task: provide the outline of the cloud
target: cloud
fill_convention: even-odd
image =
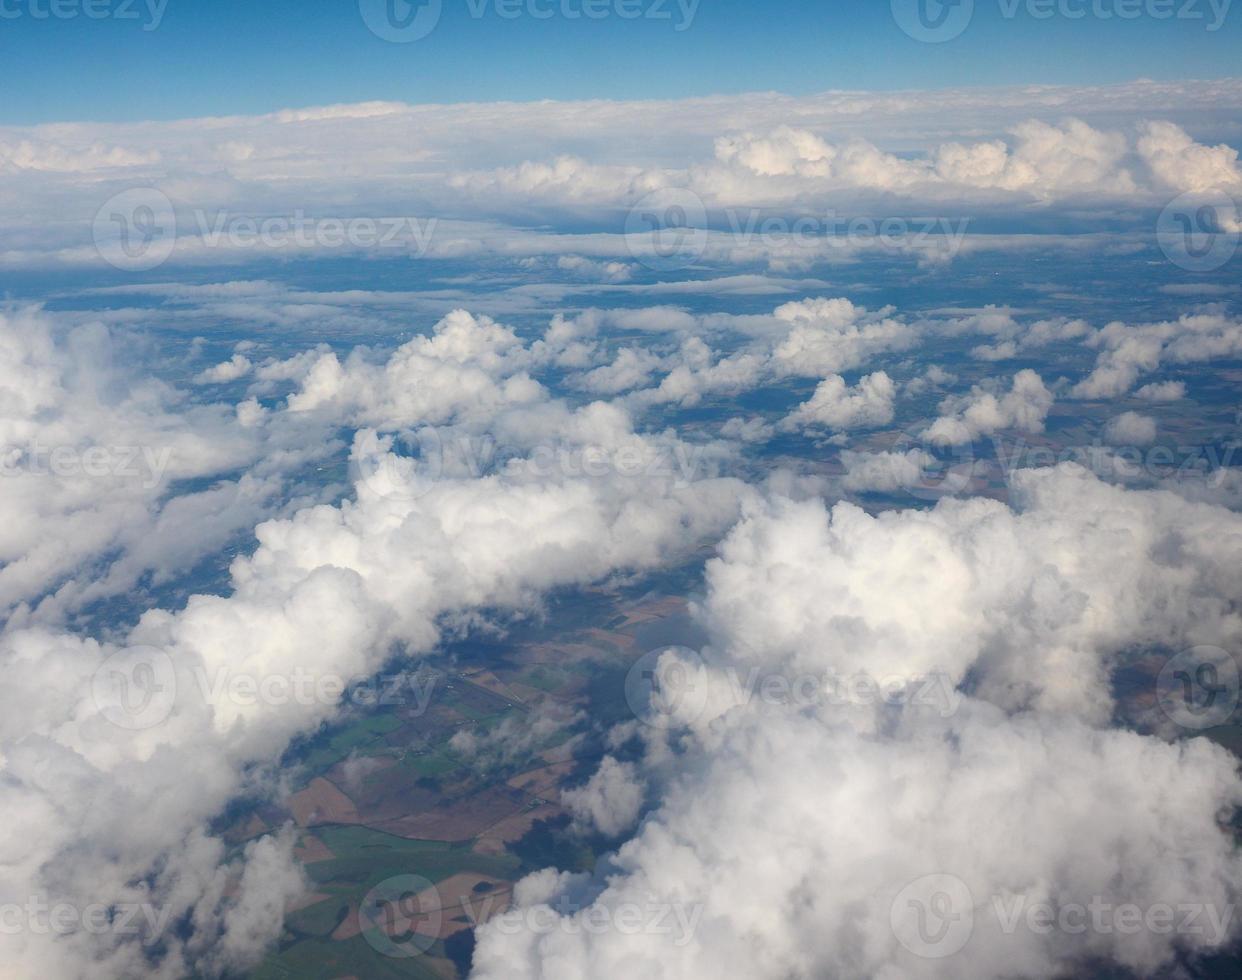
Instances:
[[[1113,418],[1106,424],[1104,432],[1106,440],[1114,445],[1135,446],[1147,446],[1155,441],[1157,433],[1157,424],[1154,418],[1133,412],[1125,412]]]
[[[250,372],[253,365],[249,359],[238,352],[229,360],[220,363],[200,373],[195,379],[197,383],[208,384],[228,383],[243,377]]]
[[[617,837],[634,827],[643,802],[645,786],[638,778],[635,765],[607,756],[584,786],[563,791],[561,795],[562,804],[572,812],[579,824],[609,837]]]
[[[1141,124],[1137,148],[1139,154],[1157,179],[1172,189],[1183,191],[1242,191],[1242,168],[1238,164],[1238,150],[1223,144],[1211,147],[1196,143],[1182,128],[1171,122],[1155,121]]]
[[[1184,127],[1202,127],[1203,109],[1220,112],[1239,99],[1235,81],[1189,83],[1136,82],[1121,86],[887,93],[823,93],[796,99],[764,92],[705,100],[504,104],[447,107],[368,103],[205,120],[0,128],[0,168],[13,185],[0,204],[9,244],[0,262],[12,267],[104,265],[94,241],[97,214],[114,195],[127,191],[158,192],[172,201],[178,219],[171,263],[192,266],[243,262],[256,256],[386,254],[448,260],[477,255],[516,262],[537,258],[563,277],[621,284],[654,255],[625,217],[654,191],[673,192],[691,203],[688,225],[703,231],[704,259],[733,266],[760,261],[779,271],[821,262],[850,262],[874,252],[912,256],[923,265],[947,261],[964,249],[1020,247],[1014,236],[965,235],[974,219],[1067,213],[1096,232],[1114,233],[1120,223],[1150,242],[1149,221],[1137,212],[1166,204],[1172,190],[1235,192],[1239,184],[1235,148],[1196,141]],[[841,234],[833,223],[859,217],[914,223],[905,235]],[[311,235],[239,233],[243,228],[314,212]],[[392,222],[397,233],[362,236],[323,231],[320,222]],[[752,220],[775,219],[785,234],[754,234]],[[810,217],[819,231],[804,240],[788,231]],[[916,220],[930,215],[932,234],[920,233]],[[1059,243],[1090,248],[1081,233]],[[1044,245],[1058,242],[1033,225]]]
[[[180,609],[151,609],[131,628],[100,642],[49,628],[11,624],[0,636],[0,658],[6,672],[0,728],[5,810],[21,848],[3,858],[0,904],[36,895],[77,906],[131,900],[162,913],[142,934],[145,946],[122,934],[82,935],[67,945],[30,929],[4,957],[3,968],[19,975],[94,976],[179,975],[195,970],[240,969],[263,953],[278,935],[284,903],[301,886],[286,841],[257,842],[233,863],[203,828],[238,794],[271,792],[270,765],[292,738],[335,716],[334,700],[230,698],[228,678],[363,677],[375,673],[395,648],[415,655],[434,648],[446,623],[473,610],[533,609],[546,590],[603,579],[618,570],[658,567],[720,536],[753,492],[738,481],[719,478],[671,434],[641,435],[621,408],[600,403],[571,407],[523,376],[536,351],[502,325],[463,312],[445,317],[431,336],[416,338],[381,362],[357,352],[340,359],[322,352],[280,367],[293,393],[260,424],[364,425],[353,438],[354,490],[336,505],[309,505],[257,524],[254,549],[232,562],[228,594],[191,596]],[[439,468],[395,455],[391,435],[425,419],[442,419],[446,447],[486,434],[509,450],[502,462],[476,473],[464,461]],[[136,682],[146,669],[157,684],[150,723],[136,725],[103,681],[119,676]],[[180,496],[167,506],[160,540],[195,522],[195,507]],[[37,402],[65,398],[50,369],[13,395]],[[648,466],[678,453],[703,469]]]
[[[925,468],[934,463],[934,456],[921,449],[913,449],[902,452],[865,453],[843,449],[841,457],[846,472],[841,484],[845,490],[853,492],[877,491],[886,492],[917,485],[923,477]]]
[[[893,420],[896,386],[886,373],[880,371],[861,378],[856,386],[850,389],[839,375],[830,376],[819,383],[811,399],[796,408],[782,423],[786,427],[819,426],[839,430],[886,425]]]
[[[1086,343],[1099,350],[1094,368],[1089,375],[1070,389],[1071,397],[1093,399],[1116,397],[1129,391],[1143,374],[1153,372],[1163,364],[1187,364],[1237,356],[1242,350],[1242,322],[1221,312],[1185,313],[1176,320],[1147,324],[1110,323],[1090,337]]]
[[[659,803],[591,879],[539,877],[515,892],[517,909],[479,929],[473,978],[538,977],[554,966],[568,975],[651,976],[691,980],[712,976],[1056,977],[1108,960],[1150,976],[1185,954],[1221,950],[1233,941],[1242,865],[1220,816],[1242,802],[1242,784],[1233,757],[1205,739],[1172,742],[1112,728],[1108,670],[1124,650],[1239,639],[1233,564],[1237,561],[1236,514],[1162,493],[1111,488],[1076,466],[1020,473],[1016,509],[988,500],[942,500],[932,511],[898,511],[872,516],[849,504],[772,502],[741,521],[708,566],[708,594],[698,614],[710,632],[689,696],[671,701],[667,727],[647,730],[645,775]],[[1215,912],[1214,926],[1195,931],[1117,928],[1111,917],[1085,929],[1058,927],[1058,911],[1131,905],[1142,911],[1182,905]],[[584,921],[619,921],[625,909],[679,908],[685,929],[586,930]],[[920,936],[916,917],[932,874],[948,905]],[[882,697],[857,684],[832,697],[827,678],[869,677]],[[1052,928],[1022,914],[1042,902],[1051,908]],[[813,691],[805,701],[763,695],[764,690]],[[925,682],[939,678],[941,698],[920,700]],[[957,933],[935,927],[967,922]]]
[[[971,441],[982,435],[990,435],[1003,429],[1014,428],[1028,432],[1041,432],[1054,398],[1037,373],[1030,369],[1025,369],[1014,375],[1010,391],[999,395],[977,385],[968,396],[950,396],[940,405],[941,415],[924,433],[925,438],[936,444],[955,445]]]
[[[891,308],[870,312],[845,298],[822,299],[785,303],[774,311],[775,318],[788,324],[788,333],[772,353],[779,370],[786,374],[801,376],[823,376],[860,366],[876,354],[907,349],[915,344],[918,334],[912,327],[891,316]]]
[[[1180,400],[1186,396],[1186,385],[1179,381],[1166,381],[1168,382],[1150,383],[1137,390],[1134,394],[1139,399],[1156,402],[1168,402]]]
[[[22,607],[26,616],[51,623],[93,601],[123,593],[149,571],[158,582],[222,546],[233,532],[248,528],[279,507],[288,477],[307,462],[324,457],[334,446],[327,433],[308,434],[297,423],[277,418],[245,425],[232,405],[188,402],[184,394],[142,372],[139,342],[94,321],[69,327],[36,307],[0,312],[0,449],[3,453],[3,519],[0,524],[0,612],[9,617]],[[186,481],[200,481],[204,488],[177,494],[173,490]]]

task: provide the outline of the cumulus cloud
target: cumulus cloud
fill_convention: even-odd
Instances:
[[[1232,756],[1204,739],[1178,742],[1102,727],[1111,717],[1108,666],[1128,648],[1237,640],[1236,585],[1228,570],[1238,558],[1237,514],[1163,493],[1120,490],[1069,464],[1020,474],[1016,509],[989,500],[943,501],[932,510],[868,515],[849,504],[775,502],[743,519],[708,567],[708,595],[699,613],[712,638],[694,669],[698,695],[672,701],[667,726],[648,733],[647,774],[661,802],[592,879],[539,876],[514,894],[519,908],[479,930],[473,977],[543,977],[551,967],[575,975],[693,978],[712,976],[1056,977],[1105,959],[1148,976],[1172,965],[1180,954],[1223,950],[1238,934],[1231,910],[1242,886],[1242,865],[1220,816],[1242,802],[1242,783]],[[1191,905],[1216,910],[1214,925],[1199,931],[1031,928],[1022,912],[1041,902],[1060,910]],[[789,681],[864,676],[885,684],[881,699],[856,684],[847,696],[792,700],[762,696],[765,679]],[[577,928],[626,908],[679,907],[685,929],[622,931]],[[944,895],[936,924],[969,923],[957,934],[917,929],[920,904],[931,896]],[[947,698],[923,701],[916,694],[932,678],[948,678]]]
[[[4,860],[0,901],[39,895],[81,907],[93,901],[133,901],[166,912],[143,933],[144,945],[115,934],[79,936],[67,944],[31,930],[3,955],[5,968],[19,975],[82,975],[88,962],[93,976],[180,975],[193,969],[237,969],[261,955],[279,931],[283,904],[300,885],[285,843],[257,843],[230,866],[221,843],[202,830],[236,794],[258,789],[257,775],[294,736],[333,716],[336,704],[233,700],[211,681],[226,677],[369,676],[398,647],[415,654],[435,647],[446,618],[472,609],[530,608],[547,589],[604,578],[616,569],[656,567],[722,534],[751,492],[737,481],[640,465],[679,446],[674,436],[639,434],[623,409],[599,403],[572,408],[523,376],[534,351],[496,322],[460,313],[379,363],[358,353],[340,360],[319,351],[287,374],[295,389],[274,417],[382,427],[360,427],[351,450],[357,475],[352,494],[339,504],[309,506],[258,525],[254,552],[234,560],[228,595],[194,595],[179,610],[151,609],[128,631],[102,642],[47,628],[10,626],[0,637],[0,658],[6,670],[0,738],[6,812],[20,847]],[[504,464],[482,474],[397,456],[390,436],[423,419],[440,419],[462,437],[486,429],[512,450]],[[119,676],[140,684],[143,670],[155,681],[154,721],[137,727],[99,680]],[[547,466],[532,450],[554,446],[575,457],[573,466]],[[57,380],[51,371],[22,398],[51,398]]]
[[[931,466],[935,459],[925,450],[915,448],[902,452],[866,453],[843,449],[841,456],[845,472],[842,482],[843,489],[853,492],[877,491],[888,492],[915,485],[922,479],[926,467]]]
[[[936,444],[956,445],[1012,427],[1027,432],[1041,432],[1055,398],[1037,373],[1029,368],[1015,374],[1009,391],[998,394],[977,385],[968,396],[949,396],[941,405],[941,416],[924,433],[925,438]]]
[[[196,378],[197,383],[211,384],[232,382],[248,374],[253,366],[250,360],[239,352],[229,359],[201,372]]]
[[[130,364],[136,344],[98,322],[67,327],[39,309],[0,311],[0,447],[3,453],[3,518],[0,525],[0,610],[7,617],[24,608],[24,615],[51,622],[92,601],[122,593],[149,572],[158,580],[186,568],[278,507],[288,473],[330,451],[332,440],[289,419],[243,422],[231,404],[187,404],[185,395]],[[206,488],[177,494],[178,483],[205,480]]]
[[[173,261],[188,264],[236,263],[261,251],[357,253],[371,247],[327,233],[268,247],[258,235],[214,234],[217,219],[261,219],[312,207],[332,220],[392,220],[402,229],[396,237],[381,236],[394,253],[453,260],[471,254],[540,262],[566,276],[622,284],[651,253],[625,225],[625,214],[657,192],[689,200],[708,255],[727,264],[766,261],[772,268],[795,268],[816,260],[847,261],[878,247],[929,262],[946,262],[964,246],[947,228],[884,245],[873,235],[817,235],[807,244],[721,229],[719,210],[728,208],[744,229],[751,208],[788,226],[809,216],[948,216],[967,225],[976,216],[1064,208],[1111,231],[1122,205],[1157,206],[1173,191],[1235,193],[1239,186],[1236,148],[1196,142],[1182,126],[1241,98],[1232,82],[1178,83],[1141,82],[1106,88],[884,93],[825,93],[800,99],[761,94],[693,101],[552,103],[448,108],[390,103],[324,107],[207,121],[0,128],[0,170],[13,182],[14,194],[0,202],[0,216],[14,232],[0,260],[7,265],[101,264],[91,233],[95,213],[114,194],[138,187],[159,189],[179,213]],[[1008,247],[996,236],[970,235],[975,247]],[[566,229],[565,218],[585,218],[599,230]],[[394,201],[410,202],[413,186],[418,207],[394,214]],[[275,171],[296,179],[296,187],[270,180]]]
[[[1157,424],[1154,418],[1133,412],[1125,412],[1107,421],[1104,432],[1106,440],[1114,445],[1147,446],[1155,441],[1157,433]]]
[[[1228,191],[1242,189],[1242,169],[1238,163],[1238,150],[1223,144],[1211,147],[1196,143],[1180,126],[1166,121],[1153,121],[1142,124],[1137,145],[1137,151],[1156,178],[1170,188],[1185,191]]]
[[[821,298],[783,304],[773,312],[776,319],[789,324],[787,334],[773,352],[773,359],[781,373],[800,376],[823,376],[857,367],[881,352],[906,350],[915,343],[919,333],[911,326],[892,316],[891,307],[871,312],[844,298]]]
[[[893,421],[896,385],[886,373],[881,371],[861,378],[856,386],[848,387],[841,376],[833,375],[820,382],[810,400],[797,407],[781,424],[787,427],[820,426],[837,430],[881,426]]]
[[[1132,325],[1117,321],[1110,323],[1087,339],[1087,344],[1099,351],[1093,371],[1069,390],[1073,397],[1089,399],[1111,398],[1129,392],[1142,375],[1154,371],[1163,364],[1187,364],[1237,356],[1242,350],[1242,322],[1221,312],[1210,311],[1183,315],[1174,321]]]
[[[633,828],[643,803],[645,787],[639,779],[635,765],[607,756],[585,785],[579,788],[562,791],[562,802],[575,816],[580,825],[609,837],[616,837]]]
[[[1180,400],[1186,396],[1186,385],[1179,381],[1170,381],[1166,382],[1152,383],[1143,386],[1134,393],[1135,397],[1148,401],[1159,402],[1170,402]]]

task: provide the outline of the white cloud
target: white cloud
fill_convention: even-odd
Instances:
[[[893,420],[896,386],[886,373],[881,371],[861,378],[851,389],[839,375],[830,376],[819,383],[811,399],[796,408],[781,424],[786,427],[820,426],[839,430],[886,425]]]
[[[714,976],[1056,977],[1109,959],[1147,976],[1171,965],[1178,953],[1225,949],[1238,933],[1229,913],[1242,891],[1242,864],[1220,815],[1242,802],[1242,783],[1232,756],[1202,738],[1177,743],[1105,727],[1112,713],[1107,669],[1125,649],[1238,641],[1242,625],[1235,611],[1238,546],[1238,515],[1162,493],[1126,491],[1103,484],[1076,466],[1021,473],[1016,511],[991,500],[943,501],[934,509],[869,515],[849,504],[778,503],[754,512],[731,533],[708,570],[708,594],[700,614],[713,639],[702,652],[701,696],[673,701],[671,738],[649,730],[647,774],[661,802],[593,879],[539,875],[515,892],[518,909],[478,930],[474,978],[542,977],[545,973],[696,979]],[[1185,904],[1216,911],[1215,927],[1198,930],[1031,928],[1021,912],[1042,901],[1054,907],[1133,904],[1141,910]],[[923,875],[950,875],[964,890],[934,924],[971,923],[945,957],[936,956],[934,928],[920,940],[905,899]],[[758,695],[764,678],[848,678],[858,671],[889,685],[887,701],[824,698],[788,703]],[[634,907],[677,907],[681,929],[589,930],[579,926]],[[929,704],[910,696],[937,670],[973,692]]]
[[[1182,315],[1175,321],[1132,325],[1119,322],[1110,323],[1090,337],[1086,343],[1100,350],[1093,371],[1070,390],[1071,397],[1091,399],[1111,398],[1128,392],[1143,374],[1152,372],[1163,364],[1187,364],[1237,356],[1242,350],[1242,322],[1221,312],[1209,311]]]
[[[325,425],[372,423],[395,433],[425,419],[444,420],[446,447],[484,432],[511,450],[508,463],[479,474],[452,463],[442,469],[411,468],[388,452],[390,439],[364,427],[354,441],[355,492],[337,506],[310,506],[257,525],[255,551],[233,561],[229,595],[193,595],[181,610],[150,610],[132,629],[102,643],[47,629],[11,625],[0,637],[0,661],[5,665],[0,743],[5,813],[21,846],[2,862],[0,904],[36,894],[81,906],[92,901],[140,901],[169,914],[144,935],[145,948],[118,935],[82,936],[67,945],[31,931],[4,954],[3,968],[15,975],[80,976],[89,962],[92,976],[181,975],[195,968],[240,968],[262,953],[279,932],[283,904],[300,885],[285,843],[260,841],[229,869],[222,844],[201,829],[298,734],[334,715],[335,704],[233,699],[213,692],[212,677],[366,676],[377,671],[396,645],[416,654],[437,644],[445,618],[474,609],[528,608],[548,589],[600,579],[619,569],[656,567],[719,537],[752,492],[738,481],[713,478],[706,462],[669,433],[650,437],[636,432],[623,409],[599,402],[572,409],[523,375],[536,353],[498,323],[458,312],[379,363],[358,353],[341,359],[322,353],[276,369],[296,386],[285,409],[265,413],[263,425],[295,424],[314,415]],[[109,657],[148,663],[168,700],[165,718],[133,732],[110,722],[92,679]],[[51,370],[23,372],[34,382],[11,396],[49,405],[66,397]],[[155,530],[165,541],[201,519],[189,498],[175,498]],[[555,448],[574,465],[549,467],[537,450]],[[695,464],[684,468],[646,464],[680,455]],[[192,912],[187,930],[170,929]]]
[[[941,416],[924,432],[924,437],[936,444],[952,445],[961,444],[1004,429],[1014,428],[1027,432],[1041,432],[1054,398],[1037,373],[1028,368],[1014,375],[1010,391],[998,394],[978,386],[967,396],[949,396],[941,406]]]
[[[609,837],[616,837],[632,829],[638,817],[643,802],[644,786],[638,778],[635,765],[607,756],[601,762],[598,768],[584,786],[563,791],[561,795],[562,803],[573,813],[580,824]]]
[[[778,369],[785,374],[803,376],[824,376],[860,366],[879,353],[904,350],[914,345],[918,335],[914,328],[891,315],[891,308],[870,312],[843,298],[824,299],[820,298],[783,304],[773,312],[776,319],[789,324],[787,335],[774,350],[773,357]]]
[[[1133,446],[1147,446],[1155,441],[1157,433],[1157,424],[1154,418],[1133,412],[1125,412],[1113,418],[1106,424],[1104,432],[1106,440],[1114,445]]]
[[[1186,387],[1183,381],[1168,381],[1167,382],[1151,383],[1143,386],[1134,393],[1136,397],[1144,400],[1156,402],[1168,402],[1182,400],[1186,395]]]

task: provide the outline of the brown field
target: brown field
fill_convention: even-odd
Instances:
[[[225,839],[230,843],[238,843],[255,838],[270,831],[271,827],[257,814],[251,814],[248,819],[232,827],[225,835]]]
[[[557,760],[553,764],[539,767],[517,775],[508,780],[508,785],[516,789],[520,789],[536,797],[551,798],[559,798],[559,784],[574,770],[575,762]]]
[[[502,784],[491,787],[458,801],[383,821],[368,821],[367,826],[398,836],[416,839],[447,841],[459,841],[474,838],[504,818],[518,811],[530,801],[530,796]]]
[[[490,827],[482,834],[476,848],[482,853],[496,853],[494,841],[502,845],[520,840],[531,828],[536,820],[552,819],[568,812],[556,804],[549,803],[510,815]]]
[[[469,673],[468,680],[471,683],[507,700],[514,701],[520,701],[524,700],[515,695],[510,687],[490,670],[483,669]]]
[[[393,923],[394,931],[401,931],[410,926],[417,934],[443,939],[503,912],[509,906],[512,886],[509,882],[489,876],[475,873],[459,873],[420,893],[410,905],[421,913],[411,921]],[[351,907],[347,916],[330,936],[335,941],[348,940],[360,934],[363,928],[356,907]],[[490,885],[491,889],[476,893],[475,888],[481,884]]]
[[[289,800],[289,808],[299,826],[305,827],[323,823],[359,823],[359,817],[353,801],[335,785],[323,777],[315,777],[305,789],[293,795]]]
[[[335,855],[319,837],[308,833],[302,833],[293,853],[299,861],[306,864],[332,859]]]

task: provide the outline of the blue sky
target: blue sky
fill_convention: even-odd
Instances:
[[[583,0],[499,0],[518,4],[516,18],[501,17],[493,0],[444,0],[440,18],[431,34],[411,43],[384,42],[368,29],[356,0],[325,2],[212,0],[0,0],[0,123],[19,124],[64,120],[115,120],[261,112],[283,107],[380,99],[433,102],[591,98],[662,98],[762,90],[802,94],[834,88],[884,89],[1055,82],[1081,84],[1151,78],[1213,78],[1236,74],[1242,39],[1242,10],[1227,10],[1221,29],[1209,32],[1205,25],[1217,19],[1208,0],[1163,0],[1175,9],[1189,1],[1201,19],[1156,19],[1145,6],[1162,0],[977,0],[970,24],[959,37],[941,44],[920,43],[900,31],[888,3],[700,1],[690,18],[676,0],[597,0],[608,14],[599,20],[563,17],[560,9],[580,10]],[[1120,2],[1141,6],[1137,19],[1102,18],[1090,12],[1092,3],[1111,13]],[[612,5],[619,1],[668,16],[622,19]],[[1052,16],[1038,20],[1027,4],[1051,3]],[[1057,12],[1060,4],[1089,11],[1076,20]],[[112,16],[92,20],[84,13],[87,2]],[[74,16],[47,16],[52,2]],[[531,16],[528,2],[552,15],[542,19]],[[1001,12],[1010,3],[1019,4],[1012,18]]]

